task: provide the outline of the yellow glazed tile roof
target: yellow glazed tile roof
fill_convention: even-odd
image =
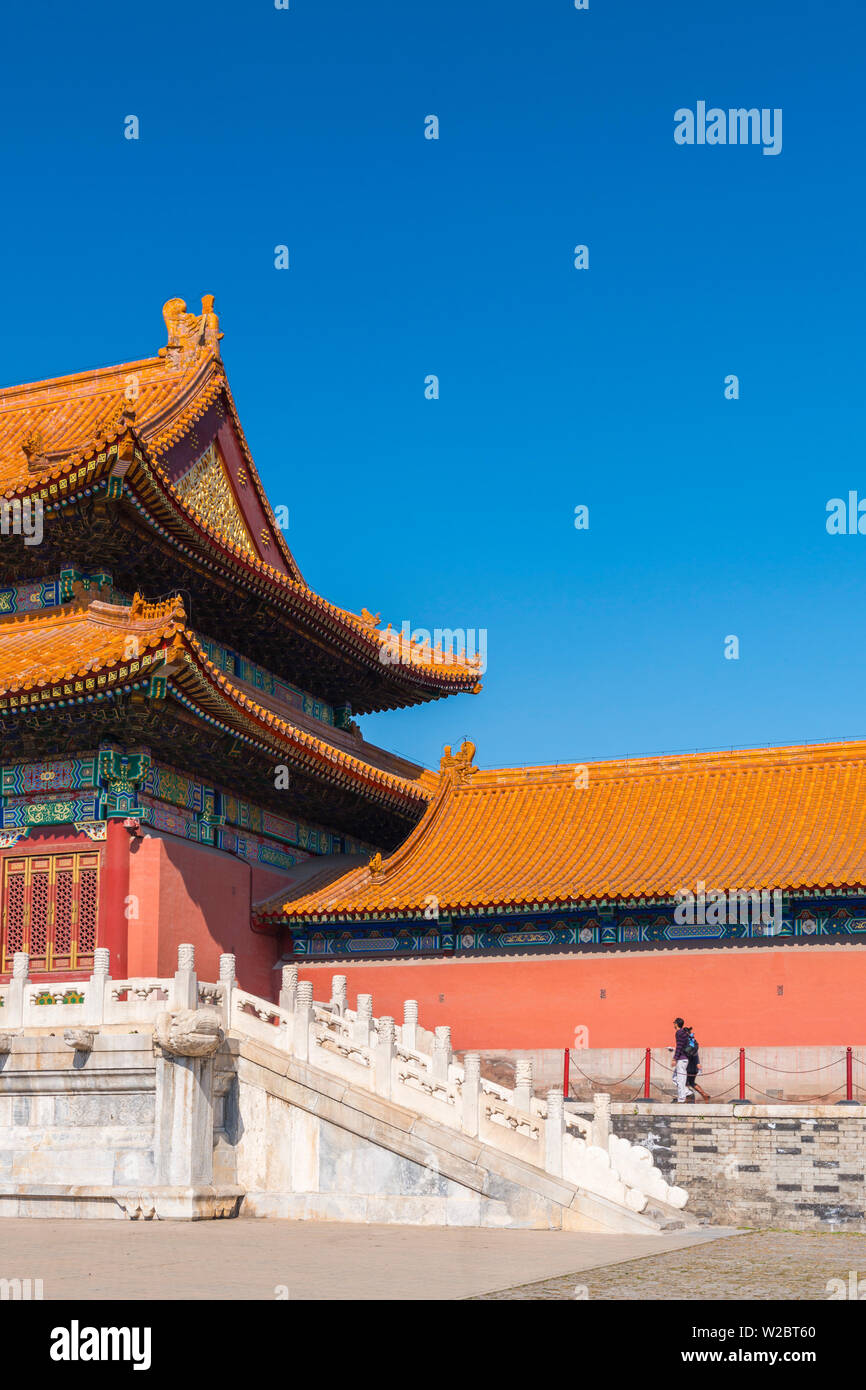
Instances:
[[[351,786],[374,796],[423,808],[435,793],[429,774],[415,781],[377,768],[282,718],[246,695],[212,664],[187,624],[180,596],[161,603],[147,603],[137,594],[129,607],[81,597],[66,605],[38,613],[0,617],[0,713],[26,716],[61,701],[81,702],[101,698],[115,689],[149,683],[152,677],[166,675],[170,690],[222,724],[249,736],[260,748],[279,751],[315,775]]]
[[[192,533],[216,545],[238,568],[271,588],[275,598],[291,604],[339,640],[348,641],[367,662],[440,694],[480,691],[480,662],[456,652],[447,653],[406,639],[365,609],[360,615],[330,603],[305,583],[279,528],[255,468],[220,357],[218,324],[209,295],[200,316],[187,314],[182,300],[169,300],[163,309],[170,344],[156,356],[0,390],[0,497],[39,493],[52,502],[61,478],[66,496],[92,484],[100,466],[105,472],[107,446],[134,434],[147,457],[137,450],[128,478],[146,477],[149,488],[194,525]],[[211,526],[182,496],[160,465],[160,459],[191,429],[220,395],[225,401],[256,491],[288,573],[251,554]]]
[[[30,481],[31,473],[23,445],[32,434],[40,432],[47,462],[59,463],[77,450],[86,449],[100,429],[121,412],[128,383],[137,382],[136,415],[143,437],[147,438],[155,458],[161,453],[175,413],[173,406],[186,399],[202,374],[200,362],[172,372],[161,358],[152,358],[7,388],[0,391],[0,491],[5,492]],[[215,364],[210,358],[205,376],[213,376]],[[159,422],[155,430],[147,429],[151,421]]]
[[[443,759],[439,795],[402,847],[382,863],[357,868],[326,888],[284,904],[290,920],[396,913],[420,915],[433,899],[441,912],[490,907],[668,897],[683,889],[758,890],[810,890],[866,886],[866,742],[843,743],[493,771],[475,771],[470,756]]]
[[[95,675],[123,665],[125,652],[128,664],[133,654],[139,659],[165,647],[183,628],[183,610],[179,601],[147,606],[133,613],[132,609],[97,601],[88,604],[78,601],[57,608],[29,614],[0,617],[0,697],[51,688],[57,683]]]

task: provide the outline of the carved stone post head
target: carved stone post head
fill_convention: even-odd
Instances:
[[[477,1083],[480,1079],[481,1065],[481,1060],[480,1053],[472,1053],[465,1054],[463,1065],[464,1068],[465,1082]]]
[[[562,1092],[559,1087],[548,1089],[546,1098],[547,1102],[548,1114],[550,1118],[558,1117],[562,1119],[564,1112],[564,1100]]]
[[[96,974],[108,975],[110,968],[110,952],[108,948],[96,948],[94,954],[93,973]]]
[[[236,957],[234,953],[221,953],[219,963],[219,978],[221,981],[234,980],[236,976]]]

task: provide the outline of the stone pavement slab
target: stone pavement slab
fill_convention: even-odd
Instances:
[[[565,1277],[559,1277],[481,1295],[482,1299],[538,1301],[584,1299],[591,1301],[679,1300],[700,1302],[742,1300],[758,1305],[770,1301],[839,1301],[866,1297],[866,1234],[763,1230],[741,1232],[707,1246],[657,1253],[653,1258],[619,1262]]]
[[[264,1300],[287,1296],[291,1300],[449,1300],[484,1295],[603,1266],[686,1249],[731,1234],[725,1227],[656,1235],[613,1235],[565,1232],[240,1220],[186,1222],[12,1219],[0,1219],[0,1278],[42,1278],[45,1299],[178,1300]]]

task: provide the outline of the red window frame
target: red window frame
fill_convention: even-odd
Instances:
[[[76,970],[92,966],[97,937],[101,856],[99,851],[74,851],[5,857],[3,864],[0,933],[0,972],[11,972],[13,954],[23,950],[30,954],[30,973]]]

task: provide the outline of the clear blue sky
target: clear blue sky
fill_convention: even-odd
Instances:
[[[489,666],[483,694],[364,720],[367,736],[435,765],[442,743],[473,737],[483,766],[866,734],[866,536],[828,536],[826,500],[866,486],[864,450],[864,29],[862,4],[747,1],[691,6],[596,0],[582,13],[568,0],[293,0],[287,13],[264,1],[149,4],[45,5],[6,12],[1,91],[4,202],[0,382],[11,383],[148,355],[163,343],[162,301],[215,293],[227,366],[251,446],[272,501],[290,506],[289,541],[308,581],[333,601],[415,626],[486,628]],[[677,147],[674,110],[697,104],[783,108],[783,152],[774,158],[753,147]],[[590,271],[573,269],[575,244],[590,246]],[[425,115],[440,117],[439,142],[423,139]],[[740,376],[740,400],[723,399],[726,374]],[[590,506],[590,530],[573,528],[575,505]],[[290,246],[291,269],[274,269],[275,245]],[[426,374],[440,376],[440,400],[424,400]],[[140,117],[140,140],[123,139],[126,115]],[[726,635],[740,637],[740,660],[723,659]]]

